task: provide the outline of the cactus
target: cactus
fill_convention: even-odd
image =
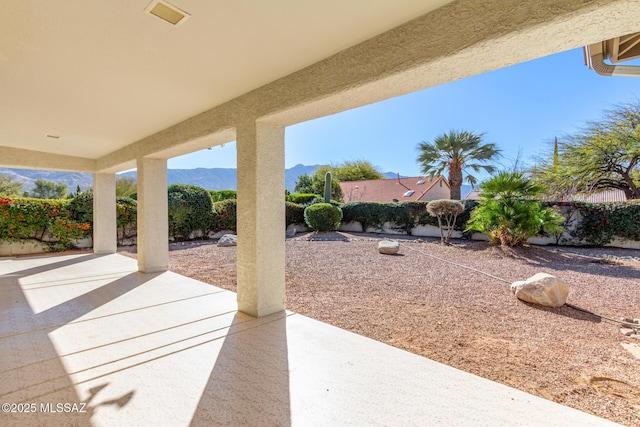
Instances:
[[[326,203],[330,203],[331,195],[332,177],[331,172],[326,172],[325,176],[324,195],[324,202]]]

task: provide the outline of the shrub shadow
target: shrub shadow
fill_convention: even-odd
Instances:
[[[604,263],[599,261],[601,258],[566,252],[558,252],[554,251],[555,246],[551,247],[530,246],[524,247],[504,247],[493,245],[487,242],[470,242],[458,241],[455,245],[471,252],[491,252],[498,256],[519,260],[531,266],[550,269],[558,271],[572,271],[602,276],[629,279],[640,279],[640,262],[637,266],[620,263]]]

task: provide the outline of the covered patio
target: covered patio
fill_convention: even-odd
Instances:
[[[0,166],[94,173],[94,255],[0,259],[1,394],[5,403],[86,402],[91,412],[59,416],[61,423],[105,425],[125,424],[307,424],[372,422],[381,424],[416,423],[482,424],[552,422],[549,413],[562,413],[561,425],[597,423],[601,421],[285,311],[284,146],[287,126],[535,58],[640,31],[640,9],[636,0],[489,0],[444,0],[292,2],[288,1],[206,2],[193,0],[112,2],[7,0],[0,15]],[[167,159],[236,140],[238,169],[238,295],[168,273]],[[137,167],[138,183],[138,263],[116,255],[115,173]],[[33,424],[29,416],[1,415],[0,424]]]
[[[13,410],[27,413],[1,413],[2,426],[45,425],[77,426],[154,425],[450,425],[595,426],[615,424],[291,312],[282,311],[259,319],[238,312],[234,293],[169,272],[159,273],[140,273],[134,260],[117,254],[105,255],[82,254],[4,259],[0,261],[1,284],[0,289],[0,401],[15,403]]]

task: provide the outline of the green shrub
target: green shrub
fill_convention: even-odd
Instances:
[[[325,172],[321,172],[310,175],[303,175],[299,176],[295,186],[295,190],[297,193],[318,194],[324,194],[325,184]],[[343,198],[342,190],[338,179],[331,179],[331,199],[341,201]]]
[[[233,190],[218,190],[220,191],[212,190],[208,190],[209,193],[211,197],[212,202],[214,203],[219,202],[225,200],[233,199],[237,199],[237,191]]]
[[[72,218],[79,222],[88,223],[93,227],[93,192],[91,189],[80,193],[71,200],[69,204],[69,210]]]
[[[212,215],[211,220],[208,227],[211,231],[216,232],[226,230],[237,231],[237,202],[233,199],[229,199],[213,204]]]
[[[342,217],[342,211],[340,208],[329,203],[317,203],[304,209],[304,216],[306,224],[315,231],[320,231],[320,232],[337,230],[340,224]]]
[[[168,187],[168,209],[169,231],[170,235],[186,239],[194,231],[199,230],[206,231],[211,220],[212,204],[211,198],[207,190],[199,186],[184,184],[174,184]]]
[[[237,205],[236,200],[231,199],[213,204],[213,210],[212,219],[210,223],[209,229],[214,232],[228,230],[237,231]],[[287,202],[285,204],[286,224],[287,226],[291,224],[305,224],[304,212],[305,208],[304,205]]]
[[[394,228],[410,234],[412,228],[418,225],[427,225],[438,226],[437,218],[430,215],[427,211],[427,201],[413,201],[409,202],[390,203],[368,202],[352,202],[342,205],[343,215],[343,222],[348,223],[354,221],[359,222],[365,231],[369,227],[374,228],[381,228],[386,222],[391,223]],[[463,213],[459,214],[455,223],[455,230],[459,231],[463,231],[469,218],[470,213],[477,204],[475,201],[465,201],[463,204],[465,209]]]
[[[286,197],[286,201],[298,204],[307,204],[314,200],[314,199],[319,198],[323,200],[321,196],[314,194],[303,193],[299,194],[290,194]]]
[[[346,223],[357,221],[362,225],[363,231],[370,227],[379,228],[384,222],[382,219],[382,212],[384,204],[376,202],[350,202],[342,206],[343,216],[343,221]]]
[[[286,222],[286,226],[293,224],[305,224],[304,210],[305,212],[305,205],[293,203],[289,202],[285,202]]]
[[[348,203],[342,206],[343,212],[343,222],[349,222],[356,221],[360,223],[365,231],[370,227],[375,228],[381,228],[387,222],[391,224],[396,229],[401,230],[410,235],[411,229],[419,223],[437,223],[427,213],[426,208],[427,202],[418,201],[418,202],[383,203],[373,202],[354,202]]]
[[[123,239],[129,237],[130,232],[136,233],[135,229],[137,221],[137,201],[129,197],[116,197],[116,224],[119,236]],[[69,207],[70,217],[77,222],[90,224],[91,228],[93,227],[93,194],[92,190],[88,190],[77,195],[69,202]]]
[[[303,204],[304,207],[310,206],[314,204],[321,203],[325,203],[324,198],[319,196],[317,196],[308,202]],[[330,200],[330,204],[337,207],[342,207],[343,204],[341,202],[334,200]]]
[[[534,199],[544,191],[544,187],[536,184],[520,172],[501,172],[481,185],[481,199],[478,206],[472,213],[467,225],[467,231],[478,231],[488,236],[492,243],[499,244],[503,246],[515,246],[525,244],[529,238],[547,232],[552,233],[560,230],[563,219],[554,208],[547,207],[539,200]]]
[[[385,204],[388,205],[384,212],[382,219],[386,222],[393,224],[393,228],[399,230],[403,231],[410,236],[413,228],[418,225],[421,219],[425,222],[424,218],[430,217],[427,211],[428,201],[413,201],[409,202],[402,202]]]
[[[466,231],[467,224],[470,218],[472,213],[478,205],[478,202],[474,200],[466,200],[462,202],[464,207],[464,211],[460,214],[458,216],[456,220],[455,230],[461,231],[466,238],[470,238],[472,233]]]
[[[571,210],[578,210],[582,219],[575,229],[569,234],[573,237],[594,246],[603,246],[617,238],[640,241],[640,202],[632,200],[625,202],[593,203],[577,202],[556,202],[551,205]]]
[[[137,221],[137,201],[128,197],[116,197],[116,224],[119,230],[119,234],[123,240],[129,236],[128,231],[132,230],[134,234],[137,233],[136,227]]]

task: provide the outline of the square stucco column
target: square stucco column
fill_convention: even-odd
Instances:
[[[168,216],[167,193],[167,164],[166,160],[142,158],[137,160],[137,187],[138,191],[137,222],[138,266],[140,272],[150,273],[166,271],[168,267],[169,252],[168,245]]]
[[[285,309],[285,231],[284,170],[284,128],[262,123],[253,122],[237,127],[237,181],[238,185],[237,206],[237,223],[238,235],[237,258],[237,294],[239,311],[257,317],[265,316]]]
[[[115,174],[110,174],[96,173],[94,176],[93,191],[94,195],[93,202],[93,249],[95,254],[109,254],[117,252],[117,238]]]

